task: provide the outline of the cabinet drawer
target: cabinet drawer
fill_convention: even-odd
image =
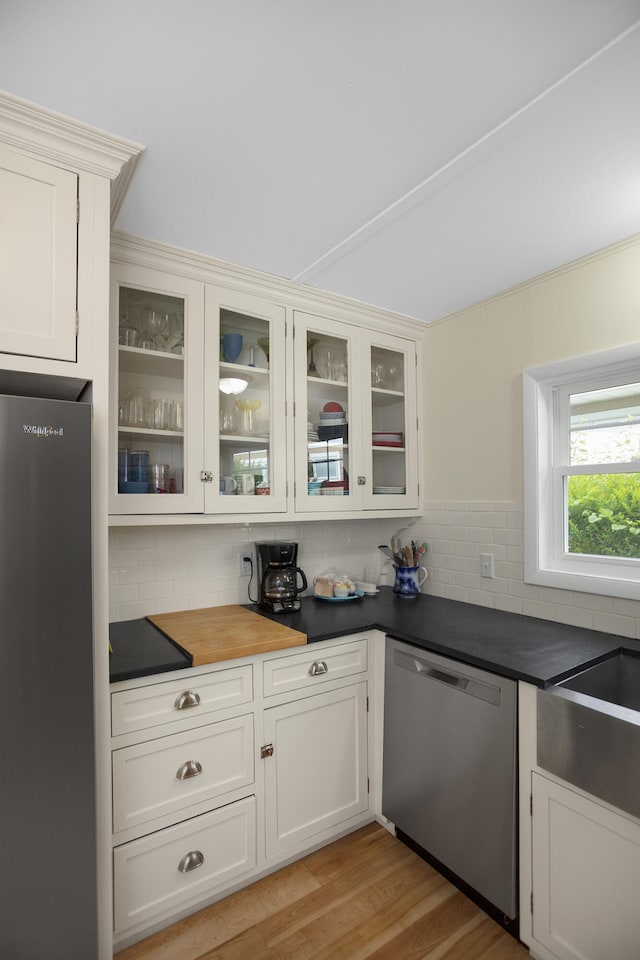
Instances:
[[[115,832],[147,823],[158,817],[184,810],[190,805],[213,798],[251,783],[254,779],[253,714],[204,726],[191,731],[161,738],[113,751],[112,757],[113,777],[113,828]]]
[[[193,719],[214,711],[251,702],[253,698],[252,665],[221,670],[207,674],[159,683],[116,692],[111,695],[112,735],[116,736],[133,731],[150,728],[174,721],[192,722]]]
[[[367,640],[363,639],[316,650],[311,647],[303,653],[264,661],[264,695],[269,696],[297,689],[311,688],[320,683],[357,674],[367,670]]]
[[[251,796],[144,838],[127,843],[114,849],[114,921],[116,933],[147,921],[199,895],[203,896],[227,885],[235,878],[252,869],[256,862],[256,823],[255,798]]]

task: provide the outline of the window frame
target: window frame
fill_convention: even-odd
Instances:
[[[630,382],[640,382],[640,343],[531,368],[523,371],[524,507],[524,582],[532,584],[636,600],[640,598],[640,559],[570,555],[565,552],[564,477],[576,473],[640,472],[640,462],[635,469],[619,464],[570,465],[567,447],[569,434],[568,395],[617,386]]]

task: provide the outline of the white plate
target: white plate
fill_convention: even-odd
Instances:
[[[352,594],[345,597],[330,597],[320,596],[314,595],[315,599],[332,602],[341,602],[353,600],[358,599],[364,596],[364,594],[361,590],[356,590],[355,594]]]
[[[373,486],[373,494],[406,494],[406,487],[386,486]]]

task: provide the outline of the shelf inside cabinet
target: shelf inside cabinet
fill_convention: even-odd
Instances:
[[[347,398],[348,392],[348,382],[330,380],[314,377],[307,377],[307,391],[309,399],[320,399],[324,398],[328,395],[338,395]]]
[[[390,390],[377,387],[372,387],[371,390],[373,404],[377,407],[391,405],[403,400],[405,395],[402,391]]]
[[[261,367],[220,361],[219,366],[219,372],[221,377],[245,378],[249,381],[251,386],[260,385],[268,381],[269,373],[269,369]]]
[[[220,434],[220,442],[223,444],[231,444],[245,446],[249,444],[263,447],[264,446],[270,443],[269,437],[226,434]]]
[[[184,437],[184,433],[176,431],[160,430],[149,428],[136,427],[120,425],[118,429],[119,436],[131,437],[132,439],[136,437],[160,439],[170,441],[174,440],[183,441]]]
[[[183,379],[184,375],[184,359],[182,355],[158,351],[146,350],[135,347],[118,346],[120,372]]]
[[[407,449],[403,446],[399,446],[383,445],[372,444],[372,450],[377,453],[383,453],[398,454],[405,453]]]

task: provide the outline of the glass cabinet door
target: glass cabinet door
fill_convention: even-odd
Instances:
[[[417,506],[417,421],[416,398],[416,361],[415,346],[412,342],[382,335],[378,335],[371,339],[363,353],[365,365],[364,377],[370,381],[369,398],[364,414],[363,431],[368,450],[366,473],[371,479],[365,488],[365,507],[370,508],[400,508]]]
[[[208,286],[206,290],[206,370],[205,461],[212,474],[211,482],[205,485],[205,512],[228,513],[266,513],[286,510],[285,338],[285,308],[251,296]]]
[[[125,265],[115,265],[112,271],[112,310],[114,333],[112,341],[116,361],[112,363],[112,394],[117,405],[110,485],[112,513],[177,513],[203,510],[203,496],[199,473],[202,461],[202,443],[198,438],[201,421],[203,288],[200,284]]]
[[[356,509],[362,499],[357,474],[358,455],[354,455],[354,442],[357,448],[358,418],[354,419],[353,401],[358,395],[358,365],[354,370],[354,328],[323,318],[295,313],[296,417],[295,430],[296,464],[296,505],[301,511],[330,512]]]

